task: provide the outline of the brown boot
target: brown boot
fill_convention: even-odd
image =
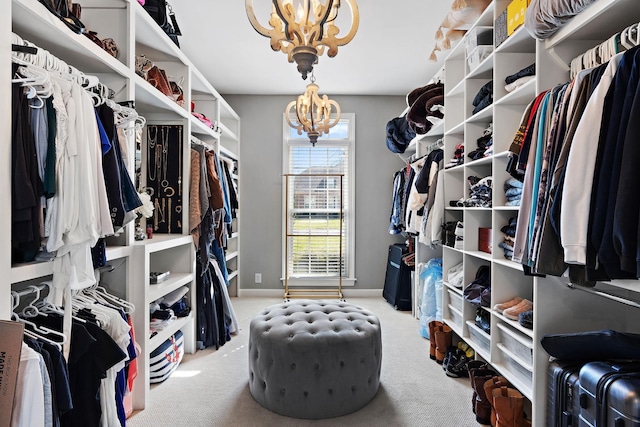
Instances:
[[[475,371],[481,369],[487,369],[489,365],[485,362],[480,360],[475,360],[468,362],[467,367],[471,384],[473,390],[472,401],[471,399],[472,405],[472,410],[475,415],[475,404],[477,396],[473,379]]]
[[[434,333],[435,337],[436,347],[435,354],[437,363],[442,364],[448,347],[452,346],[452,332],[451,328],[444,324],[436,328]]]
[[[496,415],[492,394],[493,389],[503,387],[501,386],[511,387],[511,384],[504,377],[500,376],[494,376],[485,382],[483,386],[486,395],[488,399],[491,406],[491,415],[490,419],[491,423],[491,426],[496,427]]]
[[[524,423],[524,415],[523,411],[524,403],[524,398],[520,392],[515,389],[504,386],[492,390],[493,403],[496,413],[496,427],[521,427]]]
[[[428,323],[430,343],[430,352],[429,356],[431,360],[436,360],[436,349],[435,332],[437,328],[438,327],[443,325],[443,323],[439,321],[432,321]]]
[[[492,377],[497,375],[496,372],[490,369],[476,369],[472,375],[470,371],[470,377],[472,377],[472,385],[475,392],[475,400],[474,404],[475,408],[476,420],[479,424],[489,425],[491,421],[491,410],[492,408],[489,400],[484,391],[484,383],[492,378]]]

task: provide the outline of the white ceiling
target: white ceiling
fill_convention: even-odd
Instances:
[[[442,64],[430,62],[428,58],[435,42],[435,31],[450,9],[451,0],[359,0],[358,5],[360,13],[360,23],[358,31],[350,43],[339,48],[337,56],[333,58],[323,55],[313,70],[322,95],[405,95],[413,89],[426,84]],[[183,34],[180,38],[181,48],[221,94],[265,94],[300,95],[310,79],[303,81],[294,64],[288,62],[285,53],[271,51],[268,38],[262,36],[253,29],[246,16],[245,2],[241,0],[202,0],[197,2],[189,1],[170,1]],[[272,2],[268,0],[254,0],[256,11]],[[265,27],[268,19],[266,14],[258,19]],[[344,3],[341,13],[349,13],[349,7]]]

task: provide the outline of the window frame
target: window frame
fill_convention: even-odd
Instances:
[[[344,139],[331,139],[331,133],[318,139],[316,146],[320,147],[329,145],[344,146],[348,147],[348,174],[347,178],[348,188],[345,203],[347,207],[343,212],[348,225],[345,237],[346,241],[345,248],[347,255],[345,259],[347,263],[346,269],[347,275],[342,277],[342,286],[354,286],[356,281],[355,274],[355,231],[356,227],[355,200],[355,113],[341,113],[340,121],[346,120],[349,124],[348,137]],[[283,113],[283,148],[282,207],[281,219],[282,233],[282,253],[281,280],[283,287],[288,261],[286,255],[286,208],[287,202],[286,181],[284,174],[290,173],[289,164],[290,146],[307,146],[311,144],[305,134],[290,138],[291,129],[287,123],[285,113]],[[321,276],[313,277],[288,276],[288,284],[291,287],[301,286],[338,287],[339,277],[325,277]]]

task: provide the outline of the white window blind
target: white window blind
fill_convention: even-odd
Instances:
[[[287,265],[289,277],[337,277],[342,264],[342,277],[349,277],[350,226],[349,205],[350,186],[351,142],[349,138],[349,120],[344,120],[331,130],[330,135],[319,139],[316,145],[312,146],[307,139],[303,140],[292,130],[286,145],[288,149],[288,184],[287,217],[289,234],[294,234],[288,237],[288,254]]]

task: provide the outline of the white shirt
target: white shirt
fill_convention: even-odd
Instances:
[[[24,427],[45,426],[45,421],[44,388],[40,365],[41,355],[29,347],[24,343],[22,343],[20,361],[13,405],[11,424],[12,427]]]
[[[592,188],[596,158],[602,121],[604,98],[612,83],[623,53],[619,53],[612,58],[604,72],[599,83],[588,101],[583,114],[574,134],[572,145],[567,160],[565,180],[562,196],[561,223],[561,239],[566,263],[584,265],[586,261],[586,248]]]

